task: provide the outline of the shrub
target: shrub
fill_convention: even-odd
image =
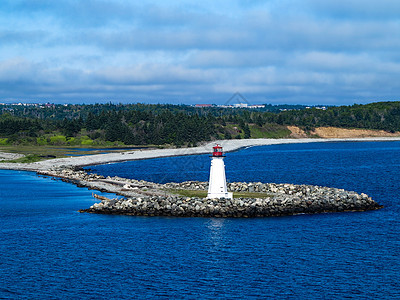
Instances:
[[[67,141],[66,137],[62,135],[56,135],[58,136],[54,136],[50,137],[50,143],[54,145],[62,145],[66,143]]]
[[[37,139],[36,137],[36,143],[39,145],[46,145],[48,144],[48,140],[46,138],[42,137],[38,137]]]
[[[82,136],[81,139],[81,145],[93,145],[94,141],[87,136]]]
[[[79,144],[79,142],[76,138],[72,137],[67,137],[67,144],[70,145],[74,145]]]

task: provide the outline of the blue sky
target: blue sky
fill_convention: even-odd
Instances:
[[[101,102],[196,103],[224,103],[237,91],[244,95],[250,103],[275,103],[325,104],[338,105],[400,99],[400,1],[394,0],[256,0],[182,1],[62,0],[1,0],[0,5],[0,102],[22,101],[26,102],[85,103]]]

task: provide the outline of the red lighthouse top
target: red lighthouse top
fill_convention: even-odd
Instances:
[[[211,156],[216,157],[223,157],[223,153],[222,148],[221,146],[217,144],[217,145],[213,147],[213,155]]]

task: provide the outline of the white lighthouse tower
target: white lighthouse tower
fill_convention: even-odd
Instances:
[[[216,198],[222,198],[233,199],[233,194],[227,192],[227,188],[225,172],[224,157],[221,146],[217,145],[213,147],[213,153],[211,157],[211,163],[209,185],[207,198],[211,199]]]

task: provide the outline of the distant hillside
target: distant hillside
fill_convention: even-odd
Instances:
[[[86,146],[97,145],[161,145],[192,146],[204,141],[217,139],[276,138],[292,136],[322,136],[328,133],[319,128],[332,127],[346,129],[354,129],[375,130],[381,130],[388,133],[400,132],[400,102],[380,102],[364,105],[358,105],[335,107],[308,107],[300,105],[267,105],[264,111],[242,108],[228,108],[208,107],[200,108],[184,105],[110,104],[78,105],[0,105],[0,145],[82,145]],[[297,128],[295,133],[289,129]]]
[[[284,125],[293,125],[301,127],[307,130],[311,130],[317,127],[324,127],[328,126],[344,128],[352,128],[373,129],[384,130],[390,132],[395,132],[400,130],[400,102],[379,102],[363,105],[358,105],[334,107],[330,107],[324,110],[314,108],[303,110],[282,112],[275,116],[270,116],[269,121]]]
[[[291,132],[290,136],[294,138],[316,137],[321,138],[354,138],[377,137],[400,137],[400,132],[395,132],[393,133],[382,130],[360,129],[352,129],[333,127],[317,127],[311,131],[307,132],[303,130],[296,126],[286,126]]]

